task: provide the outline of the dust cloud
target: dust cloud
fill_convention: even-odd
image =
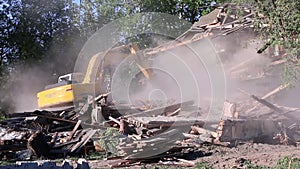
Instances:
[[[224,99],[239,103],[250,98],[239,90],[241,89],[255,95],[260,96],[271,88],[274,88],[281,83],[280,78],[266,74],[267,65],[271,62],[271,59],[255,52],[263,45],[257,40],[254,40],[256,36],[252,33],[244,32],[238,32],[226,36],[222,36],[211,40],[211,43],[215,46],[212,53],[210,47],[202,46],[198,49],[193,49],[200,44],[194,43],[192,47],[186,45],[162,52],[150,58],[151,62],[150,66],[146,67],[151,75],[150,79],[142,80],[138,77],[144,74],[140,71],[131,78],[128,88],[125,88],[121,83],[116,86],[122,90],[128,90],[125,97],[130,104],[138,104],[142,100],[173,100],[180,102],[191,100],[197,100],[199,107],[206,108],[212,103],[212,91],[216,92],[221,91],[224,87],[226,96]],[[52,60],[40,66],[36,66],[28,68],[18,74],[14,74],[14,79],[17,79],[17,83],[12,87],[13,101],[17,111],[31,111],[37,109],[37,100],[36,93],[44,89],[45,85],[56,83],[58,76],[63,74],[72,72],[72,64],[62,62],[62,60],[74,60],[78,56],[73,52],[72,56],[68,55],[56,57]],[[206,55],[218,55],[220,61],[214,59],[214,64],[223,70],[222,74],[212,74],[210,71],[211,65],[207,65],[201,57],[208,57]],[[211,78],[220,78],[222,86],[217,89],[213,89]],[[263,76],[271,77],[274,80],[261,80]],[[224,79],[214,76],[224,76]],[[197,50],[204,51],[197,53]],[[52,72],[59,72],[55,74]]]
[[[129,89],[123,88],[125,90],[129,90],[129,94],[128,98],[130,103],[136,103],[140,100],[149,100],[153,99],[160,100],[174,100],[180,102],[191,100],[195,100],[199,107],[206,108],[212,104],[212,99],[224,99],[236,102],[240,102],[243,98],[247,99],[250,98],[239,90],[242,89],[254,94],[259,93],[266,90],[269,86],[255,84],[246,82],[264,76],[265,68],[272,60],[256,52],[262,44],[258,40],[254,40],[256,36],[250,32],[241,32],[219,37],[211,40],[211,44],[201,42],[196,42],[190,45],[185,45],[179,46],[173,49],[157,53],[152,59],[152,63],[149,70],[151,73],[151,78],[145,81],[146,85],[139,88],[132,84]],[[226,98],[213,98],[213,92],[225,92]],[[213,86],[213,78],[221,80],[220,85]],[[212,60],[212,64],[206,63],[209,57],[213,58],[218,56],[218,59]],[[211,71],[217,67],[223,72]],[[138,83],[133,78],[132,83]],[[217,94],[215,97],[222,96]],[[138,76],[141,76],[141,71]]]
[[[83,45],[83,41],[77,36],[72,37],[74,41],[70,44],[66,44],[62,47],[65,49],[60,49],[58,44],[53,42],[50,49],[40,61],[34,60],[30,60],[25,64],[20,64],[15,68],[13,73],[10,76],[10,80],[13,82],[8,91],[4,92],[9,93],[10,98],[9,107],[12,107],[9,113],[16,112],[32,111],[38,109],[37,100],[37,93],[45,89],[45,85],[56,84],[59,76],[69,73],[72,73],[74,68],[74,64],[77,58],[79,51]],[[57,52],[61,50],[65,52]]]
[[[14,74],[13,73],[12,78],[16,79],[16,81],[12,88],[13,104],[16,112],[33,111],[38,109],[37,102],[37,96],[36,94],[40,91],[44,89],[44,86],[50,83],[56,83],[51,81],[54,79],[49,72],[43,71],[43,67],[34,66],[36,67],[25,69],[22,73]]]

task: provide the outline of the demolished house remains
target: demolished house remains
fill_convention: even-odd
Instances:
[[[108,159],[120,159],[111,164],[111,167],[126,166],[139,161],[146,161],[157,158],[175,157],[179,165],[186,166],[193,166],[194,164],[182,158],[184,154],[199,147],[203,144],[212,144],[222,146],[235,146],[240,143],[249,141],[254,142],[272,144],[281,144],[297,146],[300,140],[300,132],[299,123],[289,113],[299,110],[273,104],[265,99],[279,92],[286,87],[281,86],[260,98],[245,92],[253,101],[252,107],[242,111],[236,111],[236,103],[225,102],[222,112],[222,118],[216,121],[208,121],[204,118],[195,119],[195,114],[207,113],[195,106],[193,101],[171,102],[157,106],[148,101],[144,101],[141,107],[124,105],[120,111],[120,105],[116,106],[106,100],[110,93],[93,98],[81,106],[55,111],[38,110],[33,112],[15,113],[9,114],[6,120],[0,121],[0,160],[28,160],[41,157],[50,159],[63,158],[69,156],[84,156],[91,152],[106,152]],[[242,6],[237,9],[231,4],[217,8],[209,14],[204,16],[190,28],[188,32],[178,38],[179,42],[171,42],[146,51],[150,55],[176,48],[189,43],[195,43],[205,37],[216,38],[239,31],[251,29],[253,22],[251,9]],[[80,116],[92,113],[87,107],[97,108],[101,106],[101,121],[92,122],[83,120]],[[262,114],[255,114],[245,117],[244,113],[249,113],[262,107],[267,107],[270,112]],[[240,16],[227,13],[229,8],[242,11],[244,15]]]

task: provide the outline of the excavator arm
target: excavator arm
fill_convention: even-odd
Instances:
[[[128,46],[123,45],[112,49],[107,52],[100,52],[91,57],[87,66],[86,71],[84,75],[83,80],[79,81],[77,79],[75,84],[74,80],[70,78],[69,81],[71,83],[64,84],[59,82],[56,84],[49,86],[54,86],[37,93],[38,105],[39,109],[51,108],[54,107],[71,106],[83,100],[90,95],[98,95],[104,92],[109,92],[109,86],[108,88],[110,82],[106,82],[105,76],[112,76],[114,70],[111,70],[123,61],[125,57],[137,57],[138,47],[130,45],[128,52],[124,52]],[[146,79],[150,79],[150,74],[141,64],[136,62],[137,67],[138,67]],[[63,77],[59,79],[64,79]]]

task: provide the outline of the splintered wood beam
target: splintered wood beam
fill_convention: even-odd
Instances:
[[[239,19],[237,19],[231,22],[224,24],[223,24],[219,27],[226,27],[226,26],[238,23],[242,23],[240,22],[247,20],[247,17],[249,22],[250,21],[252,21],[252,19],[248,17],[250,17],[255,14],[253,13],[251,13]]]
[[[110,116],[109,115],[109,120],[110,120],[118,124],[119,125],[120,125],[120,121]]]
[[[219,141],[235,142],[236,141],[251,141],[270,144],[278,144],[278,143],[273,137],[275,132],[276,133],[280,133],[281,130],[278,122],[271,120],[250,120],[240,119],[238,120],[228,120],[220,122],[218,129],[221,130],[220,135],[221,133]]]
[[[271,96],[275,94],[288,87],[290,85],[288,84],[284,84],[286,85],[281,85],[268,93],[264,95],[261,99],[266,99]]]
[[[213,144],[214,143],[214,139],[212,138],[207,137],[199,135],[190,134],[184,133],[182,133],[184,137],[188,138],[201,140],[203,142],[212,143]]]
[[[251,97],[260,103],[268,107],[276,112],[280,113],[280,114],[284,113],[284,111],[278,107],[271,103],[263,99],[261,99],[255,96],[256,95],[251,95]]]
[[[168,117],[177,115],[181,110],[181,108],[178,108],[178,109],[171,113],[167,114]]]
[[[194,125],[198,125],[202,126],[206,123],[203,121],[168,121],[170,122],[164,121],[152,121],[149,123],[144,125],[149,129],[156,128],[173,127],[181,127]]]
[[[274,95],[283,90],[289,86],[289,84],[284,84],[286,85],[281,85],[269,92],[262,97],[260,98],[262,99],[266,99]],[[258,107],[258,105],[256,102],[254,106],[250,108],[245,111],[246,114],[254,110]],[[241,89],[239,89],[241,92],[245,94],[250,96],[251,98],[251,96],[252,95],[247,92]]]
[[[39,115],[37,114],[36,116],[44,118],[53,120],[62,122],[73,123],[77,123],[77,121],[73,120],[71,120],[60,118],[50,116],[44,115]]]
[[[75,120],[71,120],[65,119],[54,117],[42,115],[36,115],[36,116],[45,118],[50,119],[57,121],[71,123],[75,124],[76,123],[78,122]],[[91,124],[83,122],[82,125],[90,127],[102,128],[106,128],[104,126],[96,125]]]
[[[132,117],[146,116],[146,117],[148,116],[149,117],[153,116],[162,115],[168,112],[176,111],[179,107],[180,108],[187,106],[192,105],[195,103],[192,101],[187,101],[185,102],[179,103],[163,107],[161,107],[145,111],[137,112],[139,113],[129,114],[124,116],[125,118]]]
[[[195,126],[191,126],[191,129],[194,131],[196,131],[200,134],[208,134],[215,138],[219,137],[218,136],[218,134],[216,132],[212,131],[202,128]]]
[[[195,166],[195,162],[183,159],[175,158],[176,159],[181,162],[189,164],[188,165],[188,167],[192,167]]]
[[[81,132],[86,132],[81,138],[81,140],[74,145],[72,147],[70,150],[70,152],[76,152],[85,145],[96,132],[97,131],[92,129],[88,129],[84,131]]]
[[[282,64],[287,62],[287,60],[285,59],[279,59],[281,60],[273,61],[273,62],[268,65],[270,66],[274,66]]]
[[[119,133],[124,134],[127,127],[127,122],[124,121],[124,119],[121,119],[118,123],[120,127],[119,128]]]
[[[70,141],[79,127],[80,126],[82,121],[81,120],[77,120],[79,121],[77,122],[69,136],[68,135],[67,141]]]

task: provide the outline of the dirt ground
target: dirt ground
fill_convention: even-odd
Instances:
[[[199,158],[194,162],[206,162],[210,164],[215,168],[240,168],[244,167],[245,162],[247,161],[254,165],[270,167],[275,167],[278,161],[286,157],[295,158],[300,158],[300,147],[291,146],[277,145],[272,145],[256,143],[246,143],[233,148],[215,146],[211,146],[203,147],[205,151],[213,153],[211,155]]]
[[[297,158],[297,166],[300,166],[300,147],[280,145],[273,145],[257,143],[251,143],[247,142],[249,143],[244,143],[232,148],[220,146],[205,144],[201,147],[193,150],[193,152],[187,153],[185,157],[177,157],[179,158],[188,160],[189,162],[181,163],[186,165],[194,163],[196,165],[188,167],[184,165],[177,165],[171,160],[169,161],[160,159],[159,161],[153,160],[149,163],[140,162],[127,165],[119,168],[131,168],[140,169],[138,168],[156,169],[175,168],[173,169],[184,168],[200,168],[207,169],[199,164],[205,164],[205,166],[215,169],[219,169],[238,168],[242,169],[245,168],[249,168],[250,164],[252,166],[266,167],[265,168],[278,166],[278,162],[286,158],[291,159]],[[110,168],[114,164],[123,162],[125,160],[117,159],[115,160],[110,160],[90,161],[89,164],[91,168]],[[286,167],[280,167],[283,169]]]

